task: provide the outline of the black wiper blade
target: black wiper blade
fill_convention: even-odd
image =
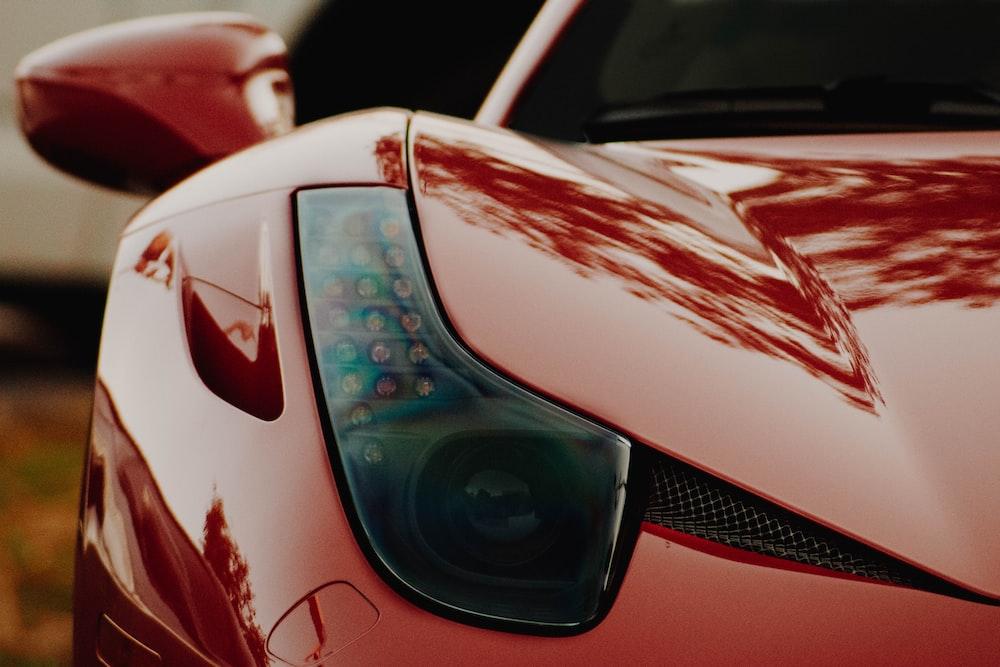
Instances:
[[[891,80],[885,77],[862,77],[853,79],[847,79],[825,87],[825,101],[828,110],[833,113],[857,114],[864,113],[887,115],[892,114],[923,114],[995,115],[1000,113],[1000,94],[984,86],[973,83],[947,83]]]
[[[601,141],[656,137],[658,132],[666,138],[845,132],[869,132],[930,130],[952,125],[989,129],[1000,126],[1000,94],[973,84],[898,82],[878,77],[845,80],[826,86],[810,86],[676,92],[641,102],[603,110],[585,124],[584,131],[589,141]]]
[[[665,94],[645,101],[605,109],[594,117],[590,122],[598,123],[624,121],[647,117],[651,115],[670,116],[686,116],[696,114],[719,114],[800,111],[822,111],[825,107],[823,87],[776,87],[774,88],[732,89],[697,91],[685,91]]]

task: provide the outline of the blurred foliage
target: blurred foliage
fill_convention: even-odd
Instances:
[[[0,665],[56,665],[69,663],[71,646],[72,577],[79,482],[90,411],[92,387],[88,380],[74,377],[45,379],[0,378]]]

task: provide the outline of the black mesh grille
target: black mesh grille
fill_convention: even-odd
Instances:
[[[881,581],[925,588],[932,577],[873,549],[813,523],[682,463],[658,456],[653,464],[649,499],[644,520],[681,532],[737,548]]]

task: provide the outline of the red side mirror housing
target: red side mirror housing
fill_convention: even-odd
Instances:
[[[279,36],[247,15],[228,13],[191,13],[141,19],[101,27],[64,38],[27,55],[16,68],[21,128],[35,151],[57,168],[102,185],[133,192],[160,192],[199,169],[238,150],[289,131],[293,125],[292,87],[287,69],[287,49]]]

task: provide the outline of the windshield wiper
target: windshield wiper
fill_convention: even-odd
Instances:
[[[985,87],[969,84],[891,81],[883,76],[843,80],[832,85],[676,92],[640,102],[603,110],[585,123],[584,132],[589,141],[653,138],[674,138],[819,133],[939,130],[943,127],[969,129],[992,129],[1000,127],[1000,94]]]

